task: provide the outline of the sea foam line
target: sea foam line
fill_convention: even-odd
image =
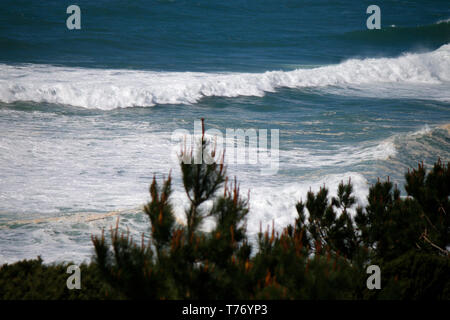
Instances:
[[[59,217],[53,217],[32,219],[18,220],[10,221],[3,223],[0,227],[1,228],[9,227],[17,225],[32,224],[45,223],[62,222],[60,221],[69,222],[83,222],[85,223],[104,219],[109,217],[118,216],[122,214],[133,213],[138,213],[142,212],[142,208],[138,208],[134,209],[121,210],[113,211],[101,214],[96,213],[80,212],[69,216]]]

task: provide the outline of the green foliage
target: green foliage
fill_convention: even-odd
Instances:
[[[405,188],[408,194],[407,198],[400,198],[400,192],[389,180],[385,182],[378,182],[370,188],[368,199],[369,204],[364,210],[359,207],[355,220],[358,227],[362,233],[362,241],[371,248],[372,258],[376,261],[390,261],[411,250],[416,250],[441,255],[448,257],[449,253],[446,249],[450,244],[450,215],[446,213],[450,210],[448,196],[449,198],[450,168],[438,161],[431,172],[427,176],[423,165],[419,165],[418,169],[406,174],[406,183]]]
[[[202,137],[200,141],[196,156],[192,157],[192,151],[189,152],[185,150],[180,156],[181,160],[180,164],[182,173],[184,187],[188,198],[190,202],[190,207],[186,210],[187,232],[190,240],[204,218],[208,216],[200,207],[202,203],[213,198],[218,190],[225,181],[225,173],[223,164],[216,163],[215,155],[215,149],[209,152],[208,147],[209,143],[204,136],[204,125],[202,120]]]
[[[150,193],[152,200],[149,204],[144,207],[144,211],[148,216],[152,225],[152,234],[158,254],[161,254],[161,250],[169,244],[173,227],[175,222],[175,220],[170,203],[168,202],[171,192],[171,176],[165,181],[162,190],[158,190],[158,186],[155,177],[150,187]]]
[[[424,226],[423,222],[420,218],[420,208],[417,202],[413,199],[401,199],[399,190],[393,187],[391,182],[387,181],[382,183],[378,182],[369,190],[368,201],[369,203],[364,212],[359,210],[356,217],[357,226],[362,230],[362,236],[366,245],[370,247],[374,258],[390,260],[415,247],[417,241]]]
[[[360,293],[363,297],[383,299],[449,299],[450,273],[449,239],[450,233],[449,198],[450,171],[449,166],[438,161],[428,175],[423,165],[419,164],[418,169],[410,171],[405,175],[406,181],[405,189],[409,196],[401,199],[399,190],[388,181],[378,182],[370,188],[368,199],[369,204],[365,209],[359,208],[355,220],[358,227],[361,231],[362,242],[369,248],[370,263],[380,265],[382,272],[382,284],[383,290],[373,292],[363,289]]]
[[[437,250],[442,254],[447,254],[445,248],[450,246],[450,203],[449,199],[450,191],[450,168],[448,163],[446,167],[439,159],[431,171],[427,175],[424,166],[419,164],[418,168],[408,172],[405,176],[407,182],[405,188],[409,196],[413,197],[419,205],[423,222],[426,225],[420,238],[422,240],[421,247],[435,252]]]
[[[345,258],[334,253],[329,248],[323,249],[317,247],[314,254],[309,247],[304,246],[304,236],[305,229],[290,232],[291,228],[285,228],[280,236],[272,230],[270,234],[268,229],[264,234],[260,232],[258,241],[260,250],[251,261],[252,267],[250,273],[257,283],[256,298],[285,299],[349,299],[353,297],[354,286],[352,275],[356,270]]]
[[[215,150],[202,134],[195,156],[185,148],[180,157],[183,184],[188,202],[185,212],[185,225],[177,224],[170,201],[172,186],[171,175],[159,185],[154,177],[149,189],[151,200],[143,209],[150,222],[150,241],[144,244],[144,235],[139,246],[128,234],[119,234],[118,223],[108,242],[104,235],[92,238],[96,254],[91,265],[82,265],[83,290],[68,290],[65,285],[67,264],[46,266],[39,260],[23,261],[0,268],[0,299],[87,299],[92,298],[109,299],[322,299],[450,299],[450,259],[448,250],[450,237],[449,192],[450,168],[438,161],[428,174],[423,165],[405,174],[407,197],[400,197],[400,191],[389,181],[379,181],[370,188],[366,207],[357,206],[351,181],[339,183],[336,197],[330,197],[325,186],[315,193],[309,190],[305,201],[300,201],[295,205],[298,215],[294,222],[277,232],[274,227],[263,232],[261,226],[256,245],[251,245],[246,235],[246,218],[249,213],[248,199],[242,198],[236,179],[229,184],[223,163],[218,163]],[[373,264],[381,266],[382,290],[366,289],[366,267]],[[212,219],[215,224],[210,232],[200,231],[205,219]]]
[[[203,135],[199,143],[196,157],[192,156],[193,152],[185,149],[180,156],[183,183],[189,205],[185,212],[186,226],[175,226],[173,212],[170,202],[171,178],[164,181],[160,190],[154,178],[150,188],[151,201],[144,207],[151,223],[151,244],[138,247],[126,236],[119,237],[116,229],[112,231],[111,246],[106,243],[103,237],[93,239],[97,254],[96,261],[106,280],[129,298],[188,299],[233,299],[264,298],[326,299],[350,298],[354,296],[354,273],[358,271],[347,257],[342,256],[339,252],[353,254],[355,244],[345,242],[354,234],[348,209],[355,203],[350,182],[346,185],[341,184],[338,191],[338,197],[328,204],[327,191],[324,187],[316,196],[310,191],[306,205],[310,213],[309,220],[305,222],[304,204],[300,202],[297,206],[299,216],[294,226],[287,226],[279,236],[272,227],[272,232],[259,233],[257,251],[252,255],[254,248],[249,244],[246,233],[246,217],[248,213],[248,199],[242,198],[236,180],[229,184],[222,164],[215,161],[216,154]],[[215,226],[207,234],[199,230],[206,218],[214,219]],[[213,204],[208,210],[203,205],[207,200]],[[320,233],[326,229],[325,237]],[[341,211],[338,219],[336,210]]]
[[[67,278],[71,275],[67,273],[67,267],[72,263],[68,263],[53,265],[46,265],[42,263],[42,259],[39,256],[37,259],[20,261],[10,265],[6,264],[0,267],[0,300],[80,300],[103,299],[120,299],[124,297],[108,285],[102,279],[96,265],[92,264],[87,265],[85,264],[79,265],[80,269],[82,286],[80,290],[76,289],[69,290],[66,284]]]
[[[450,259],[439,255],[411,250],[383,265],[382,274],[382,290],[365,291],[364,298],[369,299],[374,299],[395,300],[399,299],[426,300],[450,300],[450,279],[449,275],[450,269]]]
[[[306,204],[301,201],[295,205],[299,216],[296,222],[297,229],[306,229],[306,234],[304,238],[308,245],[316,251],[327,246],[335,253],[339,253],[352,260],[357,251],[359,244],[357,235],[354,229],[354,223],[348,210],[355,204],[355,199],[353,195],[353,188],[350,181],[345,185],[342,181],[338,187],[337,198],[333,197],[330,202],[328,195],[328,190],[326,187],[320,188],[316,195],[310,191],[307,194]],[[307,221],[306,220],[304,211],[305,207],[308,209],[309,217]]]

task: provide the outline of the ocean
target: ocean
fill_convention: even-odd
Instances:
[[[310,189],[315,191],[325,184],[334,195],[339,182],[351,179],[359,204],[364,204],[370,187],[378,178],[394,181],[404,194],[404,172],[422,161],[428,168],[438,159],[450,161],[450,1],[419,1],[257,0],[75,1],[16,1],[2,0],[0,7],[0,264],[41,256],[45,262],[89,261],[94,254],[90,236],[115,225],[119,213],[121,229],[128,229],[138,240],[143,232],[148,236],[150,224],[140,208],[150,199],[148,189],[154,174],[159,180],[172,172],[174,192],[172,201],[177,219],[182,222],[187,203],[176,158],[177,147],[172,138],[176,130],[194,131],[194,122],[204,117],[206,127],[225,133],[227,129],[279,131],[278,171],[269,175],[261,174],[261,164],[228,164],[228,175],[236,176],[244,197],[250,189],[250,210],[247,223],[248,234],[255,236],[261,226],[274,225],[278,230],[295,220],[295,205]],[[368,6],[373,4],[380,7],[381,29],[369,30],[366,25]],[[68,30],[66,24],[69,15],[66,10],[72,3],[80,7],[81,29]],[[211,228],[211,221],[207,221],[203,229]]]

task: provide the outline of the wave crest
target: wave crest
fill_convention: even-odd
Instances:
[[[406,54],[396,58],[351,59],[339,64],[309,69],[298,69],[291,71],[274,71],[262,73],[214,73],[168,72],[74,68],[32,64],[20,66],[0,64],[0,101],[8,103],[19,101],[43,102],[70,105],[87,108],[109,109],[139,106],[153,106],[157,104],[192,104],[197,102],[203,97],[217,96],[222,97],[253,96],[262,96],[267,92],[274,92],[278,88],[320,88],[333,86],[339,88],[357,88],[362,85],[378,86],[386,83],[393,92],[392,84],[447,85],[450,80],[450,43],[432,52],[416,54]],[[447,96],[442,97],[442,90],[438,90],[433,93],[429,90],[422,91],[413,89],[413,95],[427,94],[423,98],[449,100]]]

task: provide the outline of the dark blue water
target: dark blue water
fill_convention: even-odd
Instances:
[[[177,1],[1,1],[0,7],[0,263],[41,254],[46,261],[87,259],[93,251],[88,237],[113,221],[111,217],[88,223],[88,217],[123,209],[122,222],[137,232],[146,231],[147,220],[139,213],[139,206],[148,200],[148,186],[154,173],[160,178],[172,169],[175,180],[174,207],[181,221],[186,202],[180,184],[180,175],[174,155],[178,149],[171,136],[177,129],[194,130],[194,122],[204,116],[207,127],[225,133],[227,129],[279,130],[279,155],[276,173],[261,176],[261,164],[229,164],[229,173],[238,177],[243,190],[251,189],[251,212],[248,225],[250,234],[258,230],[260,221],[281,227],[295,218],[295,204],[308,190],[326,184],[333,194],[340,180],[352,178],[359,202],[364,203],[368,188],[377,178],[390,176],[402,189],[404,171],[422,161],[429,166],[439,158],[450,161],[450,3],[446,1],[270,1]],[[81,30],[68,30],[66,9],[71,3],[81,7]],[[381,30],[368,30],[366,8],[375,3],[381,8]]]
[[[366,29],[366,9],[373,1],[241,1],[81,1],[75,2],[81,7],[82,29],[76,32],[66,29],[66,8],[73,2],[67,1],[4,1],[0,4],[0,61],[8,63],[39,63],[89,67],[148,69],[162,71],[261,71],[277,69],[292,69],[291,65],[304,64],[318,65],[336,63],[352,57],[362,57],[395,56],[410,50],[433,50],[450,41],[450,28],[448,24],[436,26],[437,21],[450,18],[449,1],[380,1],[382,30],[370,31]]]

